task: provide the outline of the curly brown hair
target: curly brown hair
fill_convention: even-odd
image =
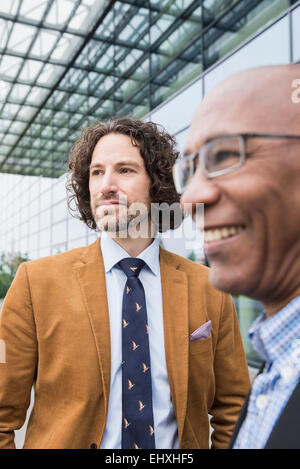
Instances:
[[[172,168],[179,154],[176,148],[176,140],[160,126],[150,121],[144,122],[131,118],[117,118],[104,122],[100,122],[85,129],[81,137],[76,141],[71,150],[69,159],[67,188],[69,209],[73,212],[79,212],[79,219],[85,222],[90,229],[96,230],[97,228],[90,206],[89,177],[90,164],[95,146],[102,137],[111,133],[122,134],[130,137],[133,145],[138,146],[151,182],[150,189],[150,198],[152,203],[170,206],[174,203],[179,202],[179,196],[176,191],[172,176]],[[156,223],[158,231],[166,231],[161,222],[162,214],[160,214]],[[173,214],[170,221],[169,229],[175,229],[178,225]],[[75,201],[75,209],[71,207]]]

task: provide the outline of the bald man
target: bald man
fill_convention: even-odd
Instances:
[[[299,221],[300,205],[300,103],[295,97],[295,83],[299,83],[300,64],[285,66],[275,66],[252,69],[238,74],[225,81],[207,95],[197,110],[190,128],[185,157],[175,165],[174,178],[178,191],[182,193],[182,203],[205,203],[205,251],[211,267],[210,278],[214,286],[221,290],[237,295],[244,295],[263,302],[264,312],[249,329],[249,338],[254,348],[264,360],[264,367],[254,381],[251,392],[246,401],[231,441],[230,448],[300,448],[300,225]]]

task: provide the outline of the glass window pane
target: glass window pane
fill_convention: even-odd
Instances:
[[[29,220],[29,234],[33,234],[38,232],[39,226],[39,219],[36,215]],[[31,213],[31,210],[30,211]]]
[[[73,35],[66,33],[64,33],[60,39],[54,50],[51,55],[51,59],[56,60],[61,60],[65,62],[69,59],[70,59],[72,55],[76,49],[76,45],[80,43],[81,42],[81,38],[79,38]]]
[[[52,244],[51,249],[51,255],[59,254],[65,252],[67,248],[66,242],[62,242],[54,246]]]
[[[221,17],[220,21],[216,23],[213,27],[208,30],[204,37],[205,51],[205,61],[206,67],[210,67],[214,63],[234,49],[252,35],[256,31],[267,24],[270,19],[274,18],[289,7],[289,0],[263,0],[257,4],[257,3],[242,1],[228,11],[226,15]],[[273,52],[276,50],[274,47]]]
[[[60,179],[55,181],[55,183],[52,188],[53,194],[53,201],[54,205],[56,202],[62,201],[66,201],[66,190],[65,186],[66,182],[66,177],[65,175],[60,178]]]
[[[42,230],[45,228],[49,227],[51,223],[51,212],[50,207],[49,209],[41,211],[40,214],[40,229]]]
[[[4,19],[0,19],[0,48],[3,49],[4,49],[7,43],[7,41],[12,30],[14,25],[14,23],[10,21],[8,21]],[[1,9],[1,5],[0,7]]]
[[[40,246],[39,253],[39,258],[46,257],[50,255],[51,255],[51,249],[50,247],[42,248]]]
[[[56,25],[63,24],[68,20],[70,19],[70,16],[74,7],[74,3],[68,0],[54,0],[54,1],[50,10],[47,16],[46,21],[47,23]]]
[[[8,48],[16,52],[22,53],[26,53],[33,39],[34,34],[36,33],[37,29],[30,26],[15,23],[14,28],[13,27],[8,44]]]
[[[39,232],[39,235],[40,247],[44,248],[50,246],[51,240],[51,231],[50,229],[46,229]]]
[[[24,62],[21,58],[4,55],[2,58],[0,65],[0,74],[5,76],[8,77],[13,77],[19,72],[21,65]]]
[[[9,145],[11,146],[15,144],[18,138],[19,137],[14,135],[8,134],[6,134],[3,140],[3,145],[4,143],[4,141]],[[0,136],[0,140],[1,142],[1,138]]]
[[[205,86],[205,94],[223,80],[237,72],[257,66],[270,65],[289,63],[290,59],[289,36],[289,27],[288,18],[284,17],[273,26],[251,41],[245,46],[211,71],[206,74],[204,78]]]
[[[26,126],[26,124],[22,122],[20,122],[16,121],[12,123],[10,127],[10,131],[14,133],[21,134],[24,130]],[[1,127],[1,122],[3,121],[0,121],[0,125]]]
[[[32,88],[26,99],[26,103],[35,105],[43,101],[49,93],[49,90],[43,89],[36,86]]]
[[[6,119],[14,119],[20,108],[20,106],[15,104],[6,104],[2,110],[2,116]]]
[[[114,11],[112,10],[111,9],[105,17],[102,23],[101,23],[96,31],[95,35],[100,38],[113,37],[114,33]]]
[[[34,81],[40,72],[43,66],[43,64],[35,60],[26,60],[23,65],[21,72],[19,76],[20,79],[23,80],[30,82],[34,82]]]
[[[60,66],[48,65],[46,65],[43,69],[37,80],[37,84],[43,84],[49,86],[51,86],[55,84],[58,80],[60,75],[64,72],[64,68]]]
[[[70,216],[68,219],[68,239],[71,240],[77,239],[82,237],[86,237],[87,233],[87,228],[85,224],[81,221],[75,218]]]
[[[7,13],[14,15],[16,14],[19,6],[19,2],[16,0],[7,0],[4,2],[0,2],[0,12]]]
[[[51,190],[46,190],[48,191],[42,192],[40,202],[41,211],[42,211],[50,206],[52,201],[51,194]]]
[[[32,54],[40,57],[41,58],[45,58],[50,52],[53,48],[59,36],[59,33],[52,31],[49,32],[41,30],[38,35],[31,50]]]
[[[21,120],[30,120],[32,117],[37,111],[38,110],[34,107],[23,105],[23,107],[22,105],[18,114],[18,118]]]
[[[72,15],[68,24],[69,28],[72,29],[84,31],[88,30],[87,29],[87,19],[92,17],[91,16],[91,9],[89,5],[86,5],[82,4],[84,5],[79,5],[74,15]]]
[[[68,241],[68,249],[74,249],[80,247],[86,246],[87,242],[86,241],[86,237],[84,237],[76,240]]]
[[[33,234],[31,234],[28,238],[28,250],[30,254],[30,251],[35,251],[38,245],[39,238],[37,233]]]
[[[293,34],[292,38],[293,42],[293,62],[300,61],[300,7],[299,7],[294,11],[293,12],[293,23],[292,21],[293,29]]]
[[[144,8],[129,8],[126,5],[124,11],[124,6],[121,2],[116,2],[114,7],[115,9],[115,29],[114,34],[122,41],[126,41],[127,44],[134,44],[138,42],[141,46],[149,44],[149,11]]]
[[[68,222],[65,221],[61,222],[52,226],[52,244],[56,244],[65,242],[67,234],[67,230],[66,232],[67,227],[67,223]]]
[[[47,6],[47,2],[39,0],[22,0],[20,7],[20,16],[34,20],[41,20],[42,17],[45,10]]]
[[[167,104],[151,114],[151,119],[165,127],[168,132],[174,134],[180,131],[189,125],[191,121],[196,108],[202,100],[202,80],[199,80],[180,93],[167,103]]]
[[[7,98],[7,96],[12,86],[10,83],[5,83],[5,82],[0,80],[0,100],[3,102],[5,102]],[[0,66],[0,71],[1,69],[1,64]]]
[[[55,223],[58,221],[60,221],[67,218],[67,205],[66,200],[63,200],[63,201],[53,206],[53,223]]]

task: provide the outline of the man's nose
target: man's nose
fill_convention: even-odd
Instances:
[[[103,195],[107,195],[109,193],[113,193],[118,192],[119,188],[118,187],[117,180],[113,172],[107,171],[106,171],[104,175],[101,179],[101,181],[99,189]]]
[[[184,204],[190,204],[194,205],[198,203],[202,203],[206,205],[211,205],[217,202],[220,196],[220,190],[215,180],[206,177],[201,168],[198,168],[191,181],[187,188],[181,197],[181,205],[184,210]]]

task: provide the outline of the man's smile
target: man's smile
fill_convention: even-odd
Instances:
[[[212,229],[205,229],[204,232],[204,239],[205,243],[208,243],[221,240],[221,239],[225,239],[236,235],[240,233],[241,231],[245,229],[242,225],[227,225],[229,226],[225,226]]]
[[[209,254],[213,251],[232,242],[236,241],[245,230],[245,226],[241,225],[226,225],[213,228],[206,228],[204,231],[204,248],[206,253]]]

